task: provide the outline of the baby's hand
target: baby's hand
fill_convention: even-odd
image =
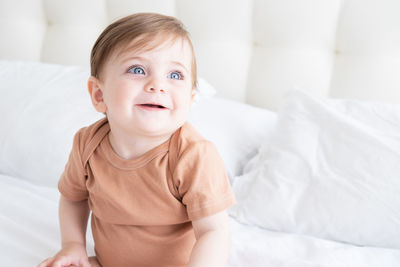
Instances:
[[[74,266],[89,267],[91,266],[89,262],[85,246],[79,243],[69,243],[62,248],[55,256],[47,259],[40,263],[37,267],[59,267]]]

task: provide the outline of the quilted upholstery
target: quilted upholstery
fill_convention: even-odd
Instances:
[[[192,35],[197,55],[200,75],[216,87],[219,95],[263,107],[276,108],[284,92],[295,87],[304,89],[316,95],[322,95],[400,102],[400,1],[396,0],[282,0],[278,1],[270,0],[155,0],[149,1],[127,0],[0,0],[0,59],[41,61],[55,63],[88,65],[90,49],[101,30],[112,21],[121,16],[140,11],[152,11],[176,16],[184,22]]]

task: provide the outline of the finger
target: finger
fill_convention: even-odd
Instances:
[[[52,266],[50,267],[60,267],[73,265],[74,263],[66,257],[61,257],[59,258],[54,261]]]
[[[48,258],[40,263],[38,266],[39,267],[47,267],[54,259],[54,257],[50,257],[52,258]]]
[[[52,266],[50,267],[62,267],[66,266],[73,267],[81,267],[83,266],[81,262],[82,262],[79,258],[75,258],[67,256],[62,256],[60,257],[55,259]],[[90,267],[90,265],[88,266]]]

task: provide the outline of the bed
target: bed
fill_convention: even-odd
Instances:
[[[116,18],[132,12],[151,11],[174,15],[184,21],[192,35],[197,55],[200,76],[198,92],[188,120],[201,134],[216,145],[224,161],[238,204],[229,209],[232,244],[228,267],[400,267],[400,148],[400,29],[399,2],[395,0],[374,0],[320,1],[316,0],[250,1],[225,0],[221,1],[122,1],[45,1],[1,0],[0,5],[0,188],[0,255],[4,266],[34,266],[60,249],[60,242],[57,209],[59,194],[56,186],[72,145],[73,134],[80,128],[100,118],[91,105],[86,88],[89,51],[96,37],[105,25]],[[94,254],[90,227],[87,234],[89,256]]]

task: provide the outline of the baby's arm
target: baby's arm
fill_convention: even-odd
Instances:
[[[188,267],[211,266],[221,267],[226,265],[229,255],[231,247],[231,243],[229,227],[229,218],[226,210],[225,210],[214,215],[192,221],[192,223],[196,238],[196,242],[192,251]]]
[[[53,257],[47,259],[41,263],[38,267],[58,267],[74,265],[86,267],[90,267],[86,250],[86,231],[89,213],[88,201],[87,200],[76,202],[71,201],[62,196],[61,196],[59,204],[59,216],[62,244],[62,249]]]

